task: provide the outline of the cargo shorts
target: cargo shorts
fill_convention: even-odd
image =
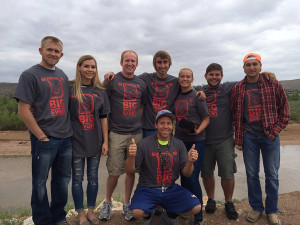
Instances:
[[[121,175],[125,173],[125,166],[124,164],[128,156],[128,148],[129,146],[132,142],[132,138],[134,138],[136,143],[137,143],[141,140],[143,136],[142,132],[135,134],[118,134],[111,131],[109,134],[109,146],[108,157],[106,163],[108,174],[113,176],[117,176]]]

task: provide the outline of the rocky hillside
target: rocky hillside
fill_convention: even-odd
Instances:
[[[17,83],[8,83],[0,82],[0,97],[7,96],[12,96],[12,94],[14,91],[16,87]],[[282,84],[285,90],[293,91],[296,90],[300,91],[300,79],[295,79],[293,80],[284,80],[280,81]]]
[[[0,97],[10,96],[8,97],[12,96],[13,93],[17,85],[17,83],[8,83],[0,82]]]

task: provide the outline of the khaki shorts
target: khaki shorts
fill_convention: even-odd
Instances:
[[[201,172],[201,177],[206,178],[208,178],[214,175],[214,173],[216,162],[218,166],[218,176],[225,179],[233,179],[234,177],[234,173],[236,173],[237,169],[236,165],[235,158],[237,155],[235,154],[234,141],[233,137],[228,138],[222,142],[217,144],[209,144],[205,145],[205,153],[202,167]]]
[[[108,174],[113,176],[117,176],[121,175],[125,173],[125,168],[124,164],[127,158],[128,154],[128,147],[132,142],[132,138],[134,138],[136,143],[141,140],[143,136],[143,132],[136,134],[118,134],[110,131],[109,136],[109,146],[108,157],[106,163]]]

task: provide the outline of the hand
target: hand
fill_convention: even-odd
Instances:
[[[195,151],[195,144],[193,144],[193,145],[189,152],[188,153],[188,161],[192,162],[192,163],[196,161],[198,158],[198,153],[196,149]]]
[[[206,100],[206,96],[204,92],[202,91],[197,91],[196,95],[199,96],[199,100],[204,100],[202,101]]]
[[[261,73],[267,78],[265,79],[270,80],[271,83],[275,81],[276,79],[276,77],[274,73],[270,72],[265,72]]]
[[[107,143],[103,143],[102,145],[102,149],[101,156],[106,156],[108,153],[108,144]]]
[[[129,157],[135,157],[136,156],[137,146],[134,139],[132,137],[132,142],[129,146]]]
[[[109,72],[104,75],[104,80],[107,85],[112,79],[113,81],[115,74],[113,72]]]

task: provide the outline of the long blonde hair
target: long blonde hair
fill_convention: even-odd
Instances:
[[[94,60],[96,65],[96,73],[94,77],[92,78],[91,85],[94,87],[92,88],[96,88],[104,90],[103,84],[102,84],[98,75],[97,61],[96,60],[93,56],[89,55],[84,55],[79,58],[79,59],[76,66],[76,75],[75,79],[70,82],[73,82],[74,95],[75,95],[79,102],[83,103],[82,96],[83,92],[82,91],[82,81],[81,74],[79,70],[79,69],[84,61],[89,60]]]

